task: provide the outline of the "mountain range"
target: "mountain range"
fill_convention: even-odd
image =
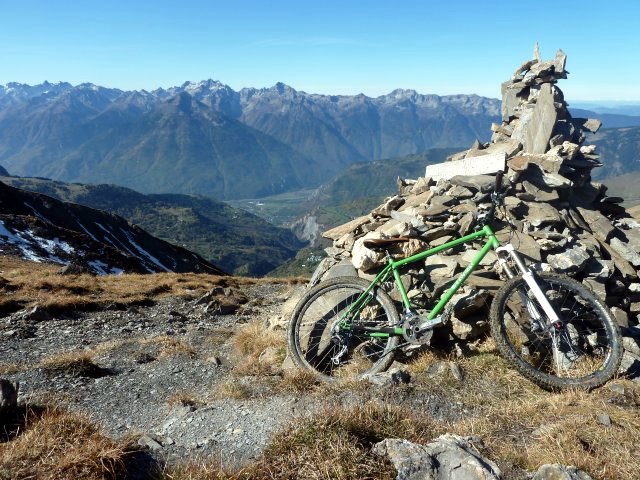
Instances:
[[[34,86],[12,83],[0,87],[0,163],[15,175],[47,177],[58,180],[91,183],[114,183],[146,193],[197,193],[224,199],[258,197],[320,184],[353,163],[420,152],[432,147],[466,146],[477,138],[486,139],[489,124],[500,117],[500,101],[472,95],[436,96],[399,89],[381,97],[320,95],[303,93],[279,82],[271,88],[234,90],[218,81],[208,80],[155,91],[123,91],[89,84],[47,83]]]

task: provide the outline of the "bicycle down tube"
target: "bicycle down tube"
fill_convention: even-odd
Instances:
[[[348,329],[353,328],[343,323],[356,311],[363,307],[367,297],[376,286],[386,281],[392,274],[394,278],[394,282],[400,293],[406,312],[410,311],[411,304],[406,291],[400,277],[399,269],[405,265],[416,262],[458,245],[470,242],[477,239],[486,237],[487,241],[465,270],[459,276],[453,284],[443,295],[427,316],[427,320],[433,320],[439,313],[479,264],[490,250],[499,248],[499,242],[490,226],[485,225],[481,230],[446,243],[440,246],[432,248],[403,259],[396,261],[391,258],[386,266],[376,277],[369,286],[358,298],[346,313],[342,317],[339,323]],[[402,335],[404,329],[396,328],[368,330],[369,336],[387,336],[391,334]]]

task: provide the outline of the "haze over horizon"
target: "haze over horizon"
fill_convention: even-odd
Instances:
[[[545,0],[532,5],[501,2],[475,2],[468,0],[437,5],[414,1],[399,6],[381,2],[338,2],[334,0],[301,4],[288,0],[270,4],[254,1],[227,3],[196,0],[181,10],[168,1],[140,1],[132,5],[118,0],[104,4],[82,5],[66,0],[54,3],[37,0],[3,5],[0,20],[0,85],[13,81],[31,84],[65,81],[75,84],[86,82],[128,90],[152,89],[212,78],[239,90],[244,87],[268,88],[279,81],[309,93],[380,96],[398,88],[412,89],[421,93],[448,94],[472,94],[500,98],[499,84],[511,76],[515,65],[531,57],[534,43],[539,42],[543,58],[552,58],[559,47],[568,54],[569,80],[560,84],[568,100],[596,102],[640,102],[640,91],[636,83],[640,68],[633,60],[640,36],[636,26],[640,5],[617,0],[586,5],[570,2],[559,4]]]

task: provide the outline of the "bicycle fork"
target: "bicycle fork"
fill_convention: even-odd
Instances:
[[[558,316],[542,290],[536,281],[532,271],[526,265],[511,243],[496,249],[499,263],[509,278],[514,278],[516,275],[508,264],[506,258],[500,254],[505,251],[513,260],[518,269],[521,273],[523,279],[528,286],[549,320],[553,324],[560,321]],[[542,320],[542,316],[527,297],[525,304],[532,315],[538,321]],[[520,293],[522,297],[525,293]]]
[[[526,266],[520,255],[510,243],[495,250],[498,257],[498,261],[503,270],[510,279],[516,277],[515,273],[508,263],[504,255],[499,255],[504,252],[509,255],[522,275],[522,277],[545,314],[548,321],[545,321],[544,317],[537,307],[525,292],[518,290],[518,294],[530,315],[535,322],[534,327],[537,325],[541,330],[548,330],[551,334],[553,349],[553,355],[558,373],[561,371],[565,355],[561,354],[559,346],[560,338],[556,329],[559,329],[561,325],[560,319],[546,296],[536,281],[535,277],[531,269]]]

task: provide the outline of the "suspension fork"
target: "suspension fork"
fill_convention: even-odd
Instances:
[[[522,277],[528,286],[549,320],[553,324],[560,321],[558,316],[542,290],[536,281],[534,274],[526,265],[520,255],[510,243],[496,249],[499,264],[509,278],[514,278],[516,275],[513,270],[508,264],[505,256],[501,255],[503,252],[509,255],[522,275]],[[527,308],[537,321],[541,321],[542,317],[530,300],[521,292],[520,294]]]

